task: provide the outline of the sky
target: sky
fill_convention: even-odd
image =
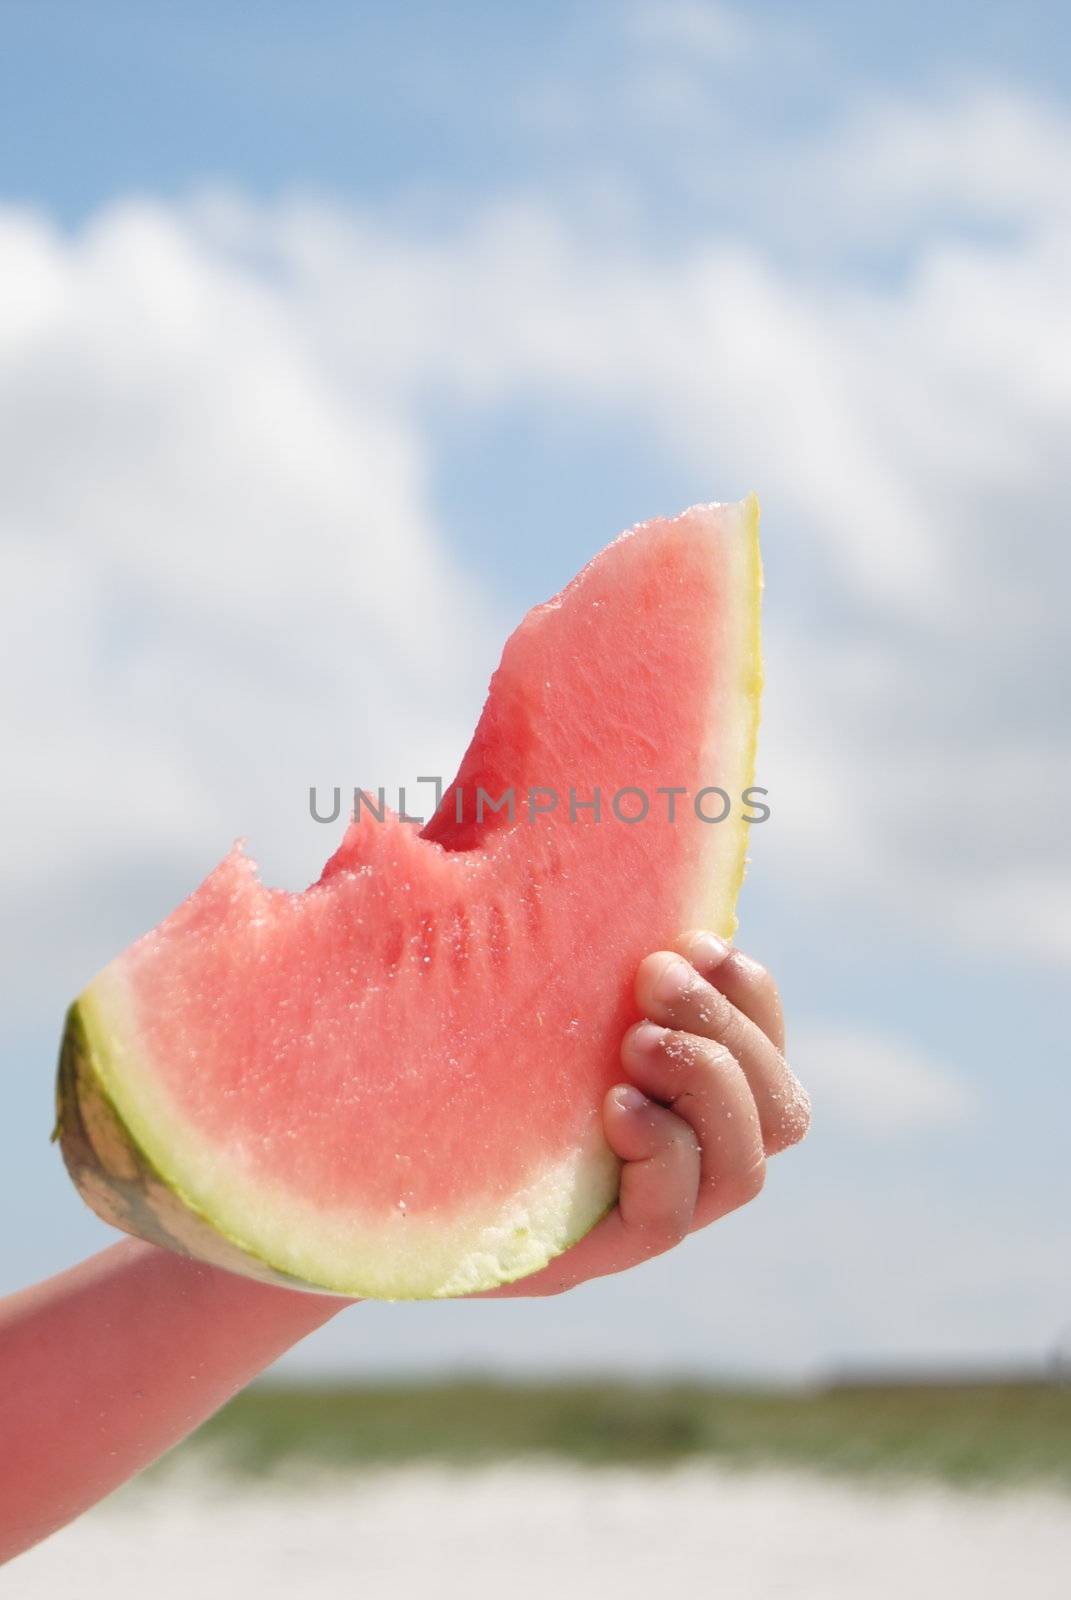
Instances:
[[[0,1292],[59,1269],[109,1238],[70,1188],[49,1139],[53,1061],[65,1004],[108,959],[170,910],[242,834],[271,882],[297,888],[316,876],[336,837],[307,815],[309,784],[388,785],[456,767],[506,632],[624,526],[696,502],[758,492],[763,504],[768,684],[758,769],[773,815],[754,835],[738,940],[775,970],[787,1003],[790,1055],[815,1098],[813,1135],[774,1167],[761,1201],[646,1268],[551,1302],[355,1307],[286,1361],[291,1372],[600,1369],[807,1376],[848,1364],[1037,1362],[1069,1338],[1066,991],[1071,954],[1066,514],[1071,478],[1071,126],[1066,17],[1061,4],[568,5],[65,5],[7,0],[0,63],[0,717],[5,755],[0,880],[5,1003],[0,1021],[0,1158],[12,1221],[0,1234]]]

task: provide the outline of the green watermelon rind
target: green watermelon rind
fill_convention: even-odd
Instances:
[[[90,1003],[76,1000],[68,1009],[60,1050],[56,1095],[56,1124],[53,1139],[58,1141],[68,1173],[82,1197],[103,1220],[132,1235],[170,1250],[256,1277],[293,1288],[310,1288],[301,1280],[272,1266],[255,1252],[218,1228],[151,1160],[119,1112],[105,1084],[93,1038]]]
[[[133,1124],[137,1120],[119,1106],[120,1094],[110,1085],[108,1029],[89,990],[69,1007],[60,1051],[55,1131],[69,1175],[85,1201],[104,1221],[146,1241],[224,1269],[287,1288],[354,1299],[410,1300],[456,1297],[484,1292],[528,1277],[583,1238],[613,1208],[617,1197],[619,1162],[588,1160],[588,1171],[595,1177],[593,1201],[577,1220],[575,1204],[571,1210],[572,1226],[551,1246],[528,1234],[528,1253],[515,1269],[492,1255],[485,1268],[470,1265],[459,1274],[455,1250],[445,1229],[439,1242],[450,1269],[429,1272],[421,1282],[408,1263],[391,1262],[386,1271],[375,1266],[371,1250],[363,1277],[359,1268],[351,1280],[341,1281],[311,1264],[307,1273],[271,1259],[270,1252],[244,1238],[172,1177]],[[396,1253],[384,1237],[384,1252]]]

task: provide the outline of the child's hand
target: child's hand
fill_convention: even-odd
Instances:
[[[583,1239],[542,1271],[491,1293],[509,1297],[556,1294],[591,1278],[616,1273],[674,1247],[688,1232],[711,1223],[755,1197],[764,1184],[766,1158],[801,1140],[809,1125],[809,1101],[783,1057],[784,1031],[780,998],[772,978],[762,967],[709,932],[685,934],[674,952],[660,951],[645,958],[636,977],[636,999],[645,1020],[628,1030],[620,1051],[626,1082],[610,1090],[603,1109],[607,1140],[624,1163],[617,1207]]]

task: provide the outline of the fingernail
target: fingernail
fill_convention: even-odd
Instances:
[[[712,932],[701,932],[693,939],[690,946],[690,953],[697,968],[711,970],[720,965],[727,957],[731,948],[727,941]]]
[[[636,1026],[628,1036],[627,1043],[631,1051],[641,1055],[652,1054],[660,1045],[667,1030],[649,1021],[644,1021]]]
[[[695,970],[682,958],[674,956],[666,961],[656,981],[654,993],[656,999],[665,1003],[671,1003],[681,998],[695,980]]]
[[[619,1085],[611,1091],[613,1099],[618,1107],[626,1111],[634,1112],[643,1109],[647,1103],[647,1098],[641,1091],[630,1085]]]

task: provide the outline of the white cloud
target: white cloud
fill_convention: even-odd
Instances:
[[[688,57],[728,64],[734,63],[750,54],[756,44],[756,29],[740,10],[723,4],[718,0],[669,0],[666,4],[638,3],[627,12],[627,31],[642,49],[659,48],[682,52]]]
[[[500,625],[487,599],[446,558],[428,500],[426,443],[410,417],[339,372],[304,338],[293,300],[168,207],[128,203],[103,215],[73,240],[18,212],[0,217],[0,305],[21,309],[0,325],[0,637],[0,711],[9,748],[2,861],[7,958],[20,1002],[33,1006],[43,986],[82,984],[114,950],[188,891],[244,828],[269,880],[298,884],[316,875],[340,830],[316,827],[307,816],[307,786],[386,782],[448,769],[463,747],[499,643]]]
[[[793,1064],[809,1087],[818,1123],[828,1114],[842,1124],[869,1137],[883,1139],[932,1128],[956,1127],[969,1118],[977,1106],[973,1089],[956,1070],[927,1056],[913,1043],[838,1024],[804,1023],[793,1026],[791,1045]]]
[[[931,940],[991,946],[996,924],[1008,950],[1050,962],[1071,960],[1071,856],[1059,813],[1071,752],[1063,679],[1063,597],[1071,577],[1059,510],[1071,494],[1071,459],[1061,445],[1071,426],[1071,366],[1061,360],[1059,335],[1071,312],[1071,231],[1038,190],[1024,237],[996,242],[949,235],[912,241],[910,266],[897,282],[815,280],[713,234],[664,257],[533,200],[485,210],[450,238],[429,243],[306,205],[265,213],[231,207],[230,235],[283,260],[312,327],[340,359],[399,399],[437,392],[478,410],[521,397],[588,416],[638,418],[657,450],[706,475],[715,496],[759,487],[768,512],[770,666],[762,770],[775,799],[775,822],[756,845],[771,876],[812,899],[894,910]],[[1021,159],[1071,166],[1071,125],[1021,105]],[[901,113],[940,161],[951,130],[978,126],[977,96],[927,115],[912,107]],[[869,171],[865,130],[850,118],[854,161]],[[875,205],[881,201],[883,131],[875,155]],[[377,317],[353,315],[356,305],[376,306]]]
[[[1030,181],[966,182],[976,210],[1019,217],[1020,235],[995,242],[950,235],[916,240],[906,274],[890,284],[814,279],[711,230],[666,254],[533,197],[486,208],[435,236],[320,202],[259,208],[220,194],[187,206],[118,204],[70,238],[22,211],[0,212],[0,492],[5,724],[19,752],[18,779],[7,788],[4,871],[19,963],[48,966],[50,939],[28,953],[25,932],[41,908],[40,861],[49,860],[58,914],[140,861],[166,862],[167,883],[185,888],[244,826],[271,877],[295,883],[317,871],[327,835],[302,820],[304,787],[448,768],[467,734],[506,622],[445,555],[428,490],[437,406],[490,409],[517,400],[646,427],[653,449],[704,475],[713,496],[759,488],[767,509],[769,684],[762,765],[775,819],[755,842],[765,873],[792,897],[893,911],[930,939],[1004,947],[1041,960],[1071,959],[1071,862],[1060,810],[1071,758],[1062,675],[1063,601],[1071,576],[1059,510],[1071,492],[1071,369],[1058,353],[1070,306],[1071,238],[1050,174],[1071,169],[1071,129],[1045,108],[974,92],[951,104],[852,113],[853,161],[902,221],[955,187],[979,127],[995,128]],[[918,188],[907,193],[890,150],[908,127]],[[105,934],[87,910],[83,942],[107,955]]]
[[[820,218],[839,238],[858,243],[893,242],[924,227],[945,230],[965,220],[1034,228],[1071,215],[1071,151],[1066,110],[1000,83],[970,82],[947,86],[944,93],[917,100],[888,93],[857,93],[829,132],[806,139],[789,161],[789,182],[783,187],[797,222]]]

